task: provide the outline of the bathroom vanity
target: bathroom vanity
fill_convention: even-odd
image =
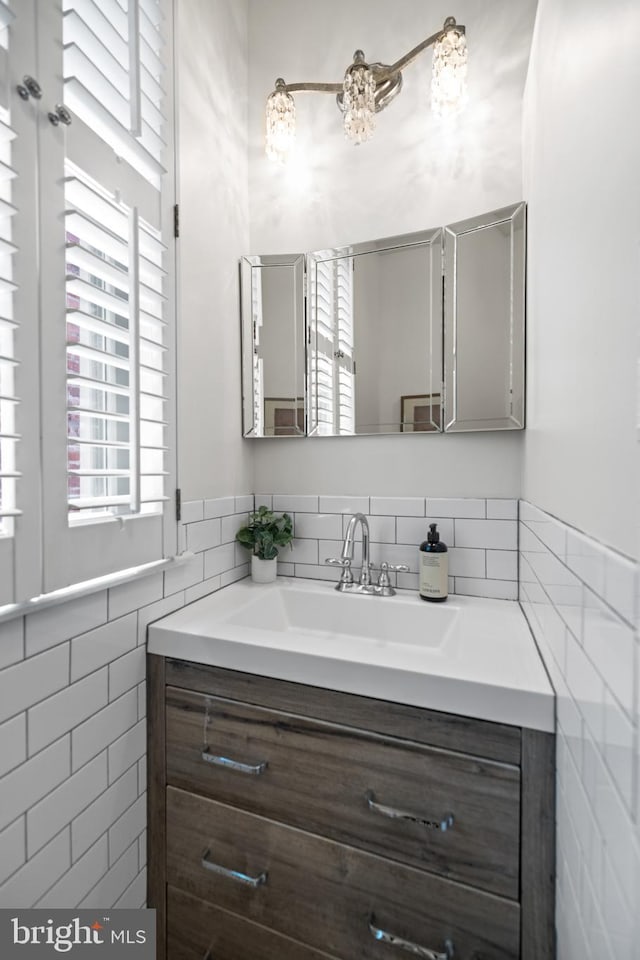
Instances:
[[[550,960],[554,955],[554,776],[553,697],[517,604],[454,597],[443,611],[427,610],[413,594],[385,599],[339,595],[326,583],[281,581],[260,588],[244,580],[161,621],[149,630],[150,904],[158,910],[161,958],[172,960],[381,960],[414,956],[435,960]],[[319,633],[339,609],[340,621],[322,643],[301,621],[311,616]],[[395,625],[407,640],[383,636]],[[467,643],[476,621],[475,656]],[[422,623],[423,644],[411,631]]]

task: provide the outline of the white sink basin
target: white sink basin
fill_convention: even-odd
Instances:
[[[392,598],[336,592],[330,582],[280,578],[274,584],[260,585],[245,579],[206,597],[149,626],[148,649],[150,653],[449,712],[548,731],[554,728],[554,696],[525,619],[516,602],[454,596],[442,604],[425,603],[414,592],[400,591]]]
[[[398,594],[390,604],[391,598],[375,597],[353,593],[339,593],[325,586],[319,590],[318,584],[305,581],[285,581],[281,579],[261,590],[251,589],[241,607],[235,609],[224,619],[227,624],[256,630],[275,631],[279,633],[322,641],[355,638],[364,639],[375,644],[416,645],[425,650],[441,652],[446,643],[448,653],[452,654],[451,644],[455,637],[455,625],[459,615],[459,607],[428,604],[432,608],[426,613],[424,601],[413,602],[414,598],[407,594]]]

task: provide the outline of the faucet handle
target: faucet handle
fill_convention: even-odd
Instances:
[[[400,564],[394,565],[385,561],[380,564],[380,572],[378,582],[378,587],[390,587],[389,572],[409,572],[409,566],[405,564]]]
[[[338,566],[342,567],[342,572],[339,583],[337,585],[336,589],[342,590],[346,587],[353,585],[353,574],[351,570],[351,558],[325,558],[325,564]]]

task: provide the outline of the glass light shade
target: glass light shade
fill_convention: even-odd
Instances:
[[[468,54],[465,33],[455,27],[447,30],[434,46],[431,91],[431,103],[433,112],[440,117],[454,116],[462,110],[467,101],[467,72]]]
[[[370,140],[375,128],[375,92],[376,86],[372,71],[366,63],[362,51],[356,51],[353,64],[346,71],[344,80],[343,93],[344,128],[346,137],[355,144]]]
[[[284,80],[278,79],[273,93],[268,97],[266,107],[266,153],[269,158],[280,163],[285,163],[292,151],[295,143],[295,103],[293,97],[284,88]]]

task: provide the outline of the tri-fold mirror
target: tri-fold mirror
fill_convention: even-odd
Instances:
[[[243,433],[245,437],[337,436],[522,429],[524,425],[524,356],[526,223],[524,202],[463,221],[419,232],[305,254],[249,256],[240,259],[243,384]]]

